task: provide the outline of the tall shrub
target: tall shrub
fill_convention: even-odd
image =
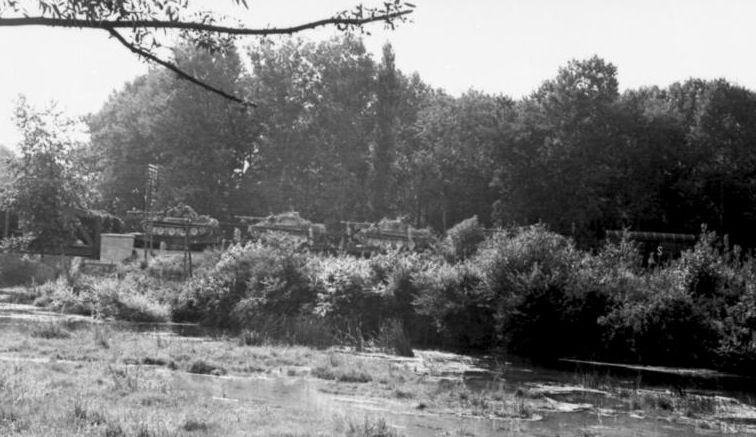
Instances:
[[[313,312],[319,316],[334,321],[352,324],[358,324],[361,335],[368,336],[377,334],[387,314],[389,296],[373,280],[372,274],[368,260],[346,256],[330,256],[313,260],[312,275],[311,279],[312,285],[317,291],[317,301]]]
[[[484,288],[480,271],[471,263],[452,264],[443,261],[413,275],[413,281],[419,292],[418,296],[414,301],[418,314],[431,318],[445,343],[460,347],[485,348],[492,346],[496,339],[496,329],[494,315],[494,306],[490,295]]]
[[[445,254],[450,261],[460,261],[465,260],[472,256],[477,250],[479,244],[485,240],[485,230],[478,220],[477,215],[466,219],[449,229],[443,242],[443,249]]]
[[[269,314],[274,313],[292,315],[307,311],[314,303],[314,295],[308,284],[305,256],[296,252],[291,245],[284,244],[273,246],[255,242],[251,242],[245,245],[235,245],[228,249],[221,257],[216,266],[204,275],[198,276],[187,283],[178,299],[174,313],[174,319],[178,321],[198,321],[207,325],[230,329],[242,328],[246,320],[259,314]]]
[[[414,344],[433,345],[439,343],[438,331],[431,316],[416,309],[416,301],[422,293],[414,277],[442,260],[431,252],[419,253],[411,253],[395,251],[370,257],[369,262],[373,287],[380,291],[385,300],[385,309],[389,317],[400,321],[405,333]]]
[[[579,254],[571,240],[555,233],[549,232],[542,224],[529,227],[511,230],[503,230],[496,233],[483,243],[472,261],[481,270],[487,290],[490,294],[496,321],[496,328],[500,333],[511,332],[518,332],[518,327],[512,324],[512,316],[531,293],[555,292],[565,288],[572,269],[579,259]]]

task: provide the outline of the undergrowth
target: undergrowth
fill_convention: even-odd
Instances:
[[[57,311],[142,322],[168,321],[193,322],[238,334],[241,344],[307,345],[318,348],[334,346],[371,347],[410,357],[414,346],[449,346],[482,350],[497,348],[545,362],[567,357],[651,364],[709,367],[744,372],[756,363],[756,261],[714,234],[703,232],[696,246],[668,263],[645,268],[639,248],[629,241],[611,242],[591,253],[577,248],[571,239],[549,231],[543,225],[499,230],[484,235],[473,219],[452,232],[445,244],[423,253],[388,252],[365,259],[342,254],[302,252],[284,238],[233,245],[225,251],[207,252],[191,280],[173,279],[179,260],[161,260],[144,270],[132,265],[109,277],[93,277],[83,274],[33,287],[35,303]]]

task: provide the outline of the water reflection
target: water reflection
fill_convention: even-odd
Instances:
[[[429,437],[448,432],[452,435],[465,435],[485,437],[507,435],[502,432],[523,430],[524,420],[490,420],[425,413],[416,409],[408,408],[406,404],[385,399],[369,399],[332,394],[321,390],[322,381],[303,378],[245,378],[219,377],[176,373],[172,376],[175,389],[202,393],[217,401],[239,402],[253,407],[260,406],[297,409],[311,411],[324,415],[337,415],[347,417],[360,422],[366,418],[372,420],[384,419],[389,424],[407,436]]]
[[[70,329],[80,329],[95,325],[106,325],[115,329],[141,333],[153,333],[195,338],[207,337],[211,338],[221,336],[223,332],[195,324],[169,323],[143,323],[108,320],[101,320],[88,316],[60,313],[46,310],[30,305],[4,302],[0,302],[0,326],[33,326],[46,323],[62,322]]]
[[[539,413],[536,420],[510,419],[489,419],[427,413],[410,408],[406,404],[386,399],[367,399],[335,395],[321,390],[322,382],[304,378],[245,378],[219,377],[176,373],[172,376],[175,389],[202,393],[218,402],[234,402],[254,408],[289,408],[315,412],[322,415],[336,415],[350,418],[357,421],[382,419],[406,436],[431,437],[440,435],[489,437],[500,436],[571,436],[576,435],[629,437],[634,436],[688,436],[694,434],[703,434],[713,437],[736,436],[740,434],[698,429],[688,425],[661,420],[614,414],[603,414],[599,411],[583,411],[575,413]]]

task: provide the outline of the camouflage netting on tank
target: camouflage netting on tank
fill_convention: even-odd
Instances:
[[[362,232],[366,234],[401,234],[406,236],[408,234],[413,238],[429,239],[433,236],[430,230],[426,228],[420,229],[415,228],[401,218],[393,219],[384,218],[380,221],[364,229]]]
[[[169,208],[164,211],[163,216],[167,219],[175,218],[184,219],[189,219],[193,223],[200,223],[207,224],[211,226],[219,226],[219,221],[207,215],[199,215],[191,206],[181,203],[177,205]]]
[[[183,218],[194,219],[200,216],[197,213],[191,206],[181,203],[176,205],[165,210],[164,214],[166,217]]]
[[[293,211],[267,216],[264,220],[252,226],[261,227],[303,229],[307,229],[312,228],[316,230],[325,232],[325,226],[322,224],[315,223],[300,216],[299,212]]]
[[[271,224],[282,224],[296,226],[308,226],[312,224],[311,221],[301,217],[299,213],[295,211],[292,211],[269,216],[265,219],[264,223]]]

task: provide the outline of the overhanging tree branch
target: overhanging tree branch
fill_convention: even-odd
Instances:
[[[342,26],[357,27],[376,22],[394,20],[411,14],[412,10],[401,11],[401,12],[373,15],[363,18],[348,18],[336,17],[308,22],[297,26],[264,28],[248,28],[217,25],[195,22],[160,20],[98,21],[71,18],[29,17],[0,18],[0,27],[39,26],[71,28],[83,28],[111,30],[116,29],[138,29],[136,28],[159,30],[164,29],[185,30],[203,32],[209,32],[237,36],[264,36],[287,35],[326,26]]]
[[[156,31],[174,30],[180,32],[180,37],[198,47],[214,52],[229,49],[236,37],[290,35],[307,30],[330,26],[343,30],[354,29],[362,30],[365,25],[378,22],[385,22],[386,26],[393,28],[396,22],[407,21],[406,17],[413,12],[415,6],[403,0],[384,0],[381,7],[365,7],[359,4],[351,11],[343,11],[332,17],[287,27],[247,28],[241,25],[216,24],[217,14],[206,12],[192,14],[193,18],[187,18],[182,12],[187,11],[189,0],[121,0],[117,1],[73,0],[0,0],[0,27],[41,26],[55,28],[71,28],[104,30],[139,57],[168,69],[183,79],[234,102],[247,106],[255,106],[254,104],[220,89],[182,70],[176,63],[161,58],[155,54],[155,49],[165,46],[154,36]],[[248,6],[246,0],[232,0],[238,5]],[[31,13],[27,12],[27,5],[37,5]],[[131,35],[125,36],[123,31],[129,31]]]
[[[134,53],[150,61],[158,64],[177,74],[181,78],[190,82],[202,88],[242,105],[256,107],[256,104],[237,97],[209,84],[204,82],[185,72],[176,65],[170,62],[166,61],[143,49],[131,43],[125,38],[115,29],[109,29],[109,34]]]

